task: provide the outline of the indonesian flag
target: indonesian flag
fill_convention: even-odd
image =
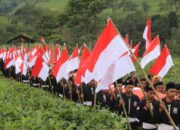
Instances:
[[[8,58],[5,60],[4,69],[7,69],[14,65],[14,59]]]
[[[75,83],[76,85],[80,85],[82,83],[82,79],[81,79],[83,71],[82,73],[82,71],[85,66],[85,60],[87,60],[87,59],[90,55],[91,53],[88,48],[89,47],[85,46],[83,52],[83,53],[81,57],[80,63],[78,69],[78,70],[75,77]]]
[[[41,36],[39,40],[41,43],[45,44],[46,43],[43,36]]]
[[[162,51],[160,56],[159,56],[155,62],[149,70],[149,71],[151,74],[160,76],[162,78],[166,75],[172,66],[174,65],[173,62],[172,58],[168,49],[166,45],[164,45],[164,47]]]
[[[129,46],[132,50],[133,46],[132,39]]]
[[[150,44],[152,39],[151,36],[151,19],[149,16],[146,23],[145,31],[144,29],[143,37],[146,41],[146,48],[147,50]]]
[[[38,54],[42,57],[46,64],[50,63],[49,62],[49,54],[46,47],[46,44],[42,44],[44,45],[38,49]]]
[[[86,85],[87,84],[92,80],[94,79],[94,75],[86,68],[83,69],[85,69],[84,76],[80,77],[82,78],[82,83],[83,81]]]
[[[21,72],[21,71],[20,67],[23,61],[21,56],[17,56],[19,57],[15,58],[15,73],[17,74]]]
[[[37,47],[33,49],[29,52],[29,55],[27,63],[28,67],[32,68],[35,64],[36,60],[38,56],[38,49],[40,48]]]
[[[10,50],[6,55],[4,65],[4,69],[7,69],[11,67],[12,66],[14,66],[14,61],[13,56],[14,50]]]
[[[36,62],[36,60],[38,56],[34,56],[34,57],[29,58],[28,63],[28,67],[32,68],[35,64]]]
[[[136,45],[132,50],[133,54],[137,57],[135,58],[138,58],[139,49],[140,43]],[[131,56],[131,58],[133,62],[137,62],[133,56]]]
[[[129,46],[129,37],[127,33],[124,39],[125,43]]]
[[[56,44],[56,46],[54,50],[55,54],[55,62],[59,59],[61,54],[59,44]]]
[[[49,67],[48,66],[44,61],[41,56],[38,56],[38,57],[34,66],[32,70],[31,76],[34,77],[38,77],[42,79],[43,81],[47,81],[46,80],[49,74]]]
[[[135,68],[133,63],[128,53],[127,53],[125,54],[124,54],[117,59],[114,63],[110,65],[106,72],[103,76],[102,81],[101,79],[100,83],[96,89],[96,93],[97,93],[101,90],[104,90],[109,89],[109,85],[111,84],[120,78],[124,77],[125,75],[130,73],[131,72],[135,71]]]
[[[101,79],[111,64],[115,62],[119,57],[119,56],[128,51],[128,48],[124,40],[116,28],[111,19],[108,19],[107,25],[106,26],[101,34],[98,39],[94,48],[88,64],[88,69],[93,75],[95,80],[98,81]]]
[[[22,75],[26,76],[27,75],[27,71],[28,67],[26,63],[24,62],[22,62],[22,64],[20,66],[21,71]]]
[[[153,40],[146,51],[145,52],[142,59],[140,63],[142,68],[143,68],[149,63],[153,60],[157,58],[160,54],[160,42],[159,35],[157,35]]]
[[[3,52],[2,57],[3,61],[5,61],[6,53],[7,55],[7,51],[6,48]]]
[[[26,76],[27,75],[28,65],[28,56],[29,58],[28,53],[26,50],[26,54],[25,52],[24,56],[22,55],[23,58],[22,59],[23,61],[20,66],[21,71],[22,75]]]
[[[48,63],[52,66],[55,62],[55,58],[54,55],[55,57],[53,49],[52,44],[50,44],[49,49],[49,62]]]
[[[68,77],[67,69],[68,63],[68,52],[66,48],[64,48],[64,50],[62,52],[61,56],[58,60],[57,62],[52,69],[52,73],[55,78],[56,78],[57,82],[58,82],[63,78],[65,78],[67,81]]]
[[[77,48],[75,48],[73,52],[68,61],[67,73],[68,73],[77,69],[78,69],[79,63],[79,49]]]

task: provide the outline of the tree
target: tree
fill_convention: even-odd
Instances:
[[[166,40],[171,38],[171,29],[169,23],[168,17],[166,16],[158,15],[154,15],[156,16],[152,16],[152,27],[153,37],[154,37],[158,34],[160,35],[161,41],[165,42]]]
[[[176,14],[176,12],[170,12],[168,15],[170,27],[171,28],[175,27],[176,29],[178,26],[178,18]]]
[[[159,10],[163,12],[166,11],[167,11],[167,4],[160,2],[159,5]]]
[[[146,1],[143,1],[142,6],[142,8],[144,12],[148,12],[150,8],[150,4],[149,6]]]
[[[62,27],[64,26],[65,28],[69,27],[71,34],[74,38],[74,41],[72,42],[86,42],[93,43],[99,33],[99,25],[101,24],[99,18],[98,14],[102,12],[102,10],[106,8],[107,7],[106,2],[107,4],[107,0],[79,0],[73,1],[75,0],[69,0],[68,5],[66,8],[66,12],[58,17],[61,24],[60,26]],[[64,20],[65,19],[67,20]]]
[[[16,11],[13,16],[12,15],[14,21],[16,21],[20,23],[23,23],[27,28],[30,27],[36,23],[37,19],[40,19],[42,15],[42,9],[39,9],[35,7],[28,3],[26,3],[25,6],[24,6]]]
[[[138,6],[136,4],[129,0],[122,0],[119,6],[119,7],[123,9],[124,12],[127,12],[136,11],[136,10]]]

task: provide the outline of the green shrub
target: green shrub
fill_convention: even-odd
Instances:
[[[67,100],[63,100],[47,92],[40,89],[33,88],[28,85],[22,84],[15,81],[0,79],[0,129],[12,130],[16,129],[21,130],[45,130],[68,129],[68,130],[75,129],[80,129],[84,130],[89,129],[96,129],[101,130],[108,129],[116,129],[123,130],[126,126],[121,117],[117,115],[111,115],[109,111],[107,110],[100,111],[99,109],[95,109],[80,105],[76,104],[73,102]]]

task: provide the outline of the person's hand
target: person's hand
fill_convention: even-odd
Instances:
[[[119,102],[119,106],[121,106],[125,105],[125,103],[123,99],[120,99]]]
[[[160,111],[164,111],[166,107],[164,103],[160,103]]]
[[[151,106],[149,102],[150,101],[146,101],[146,105],[144,107],[145,110],[147,110],[151,108]]]
[[[84,94],[82,94],[80,96],[82,100],[84,98]]]

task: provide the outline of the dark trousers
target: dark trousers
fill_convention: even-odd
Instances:
[[[138,126],[139,128],[140,126],[138,122],[134,122],[130,123],[132,130],[138,130]]]

